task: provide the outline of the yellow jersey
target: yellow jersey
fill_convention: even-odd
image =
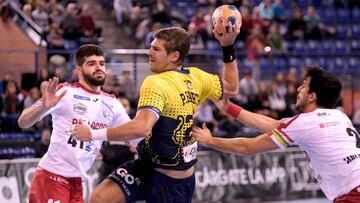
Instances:
[[[207,99],[218,100],[222,98],[223,94],[223,88],[221,78],[217,75],[211,74],[194,67],[190,67],[179,70],[172,70],[149,76],[144,81],[141,87],[138,109],[149,109],[157,113],[159,118],[152,130],[151,134],[138,144],[139,158],[152,162],[155,167],[176,170],[186,170],[196,163],[197,143],[191,132],[193,123],[193,116],[199,104]]]

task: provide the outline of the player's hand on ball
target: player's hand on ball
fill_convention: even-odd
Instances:
[[[92,140],[91,131],[89,126],[83,123],[79,124],[77,124],[73,126],[72,134],[76,140],[84,141],[88,141]]]
[[[236,38],[240,31],[241,24],[236,22],[234,26],[231,26],[231,22],[224,22],[224,27],[228,27],[227,31],[220,34],[214,29],[212,31],[216,39],[220,42],[221,46],[228,46],[234,44]]]
[[[213,28],[213,33],[216,39],[218,39],[221,45],[222,46],[226,46],[231,45],[235,42],[236,36],[240,33],[240,29],[242,22],[242,17],[240,13],[235,6],[231,5],[222,5],[215,9],[214,13],[212,15],[212,21],[214,29]]]

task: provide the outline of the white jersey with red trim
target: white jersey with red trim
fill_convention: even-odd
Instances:
[[[319,108],[312,112],[301,114],[291,118],[282,119],[279,126],[272,131],[271,138],[281,149],[285,149],[288,145],[296,144],[306,153],[315,176],[319,183],[321,188],[327,197],[332,200],[337,197],[347,193],[360,184],[360,137],[350,120],[343,112],[335,109],[323,109]]]
[[[83,141],[75,140],[71,133],[72,126],[81,120],[89,125],[93,129],[100,129],[118,125],[128,122],[130,119],[120,102],[112,95],[100,91],[96,92],[86,88],[79,83],[71,84],[59,84],[56,94],[60,95],[65,89],[67,92],[57,105],[41,115],[41,119],[47,115],[51,114],[53,126],[52,134],[49,148],[47,152],[42,158],[39,163],[40,167],[53,173],[66,177],[78,177],[87,178],[86,172],[92,165],[102,145],[102,141]],[[38,105],[42,102],[40,100],[33,105]]]

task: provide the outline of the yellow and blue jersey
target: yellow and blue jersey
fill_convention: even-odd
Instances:
[[[196,148],[192,149],[192,154],[194,149],[195,158],[188,159],[184,149],[188,146],[193,145],[196,141],[191,132],[193,123],[193,116],[199,104],[207,99],[218,100],[222,98],[223,94],[223,87],[219,75],[211,74],[194,67],[190,67],[175,71],[167,71],[162,73],[149,76],[145,79],[140,90],[140,97],[138,105],[138,109],[150,109],[156,112],[160,116],[152,130],[151,134],[138,144],[138,149],[140,158],[151,160],[155,167],[176,170],[186,170],[196,163]]]

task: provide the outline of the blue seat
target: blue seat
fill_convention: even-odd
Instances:
[[[348,60],[348,68],[347,73],[350,74],[355,74],[359,73],[360,67],[359,68],[360,64],[359,58],[355,57],[350,57]]]
[[[350,45],[351,51],[359,51],[360,49],[360,40],[354,40],[356,39],[350,41]]]
[[[271,74],[273,69],[272,62],[268,59],[266,58],[262,58],[260,61],[260,65],[261,73],[264,74]]]
[[[339,55],[343,55],[348,53],[348,47],[346,41],[341,40],[337,40],[335,43],[335,54]]]
[[[337,12],[337,20],[336,18],[337,23],[347,23],[351,21],[351,17],[350,12],[348,9],[338,9]]]
[[[304,57],[303,63],[304,61],[304,66],[311,65],[317,65],[318,64],[316,60],[315,59],[315,58],[310,57],[306,57],[305,59]]]
[[[351,29],[351,38],[354,39],[360,39],[360,24],[352,24]]]
[[[353,10],[352,8],[351,14],[352,22],[355,23],[360,21],[360,9],[358,8],[354,8]]]
[[[238,40],[237,39],[235,46],[237,50],[244,50],[245,49],[245,45],[244,41]]]
[[[334,49],[333,42],[328,40],[325,40],[321,42],[321,50],[322,54],[327,55],[331,55],[333,52],[333,47]]]
[[[263,1],[261,0],[252,0],[254,1],[250,1],[250,2],[252,6],[253,7],[257,6]]]
[[[206,46],[208,50],[220,50],[220,46],[218,42],[214,40],[207,40],[206,42]]]
[[[335,74],[344,74],[346,71],[347,67],[346,60],[344,58],[340,57],[336,57],[333,59],[334,63],[334,64],[332,72]]]
[[[314,40],[310,40],[308,41],[307,42],[307,51],[308,55],[317,55],[319,54],[321,50],[320,47],[320,43],[318,41]]]
[[[308,7],[309,3],[308,0],[297,0],[297,5],[303,10],[304,10]]]
[[[300,59],[296,57],[290,57],[288,61],[289,63],[289,68],[292,67],[296,68],[298,71],[302,65]]]
[[[277,72],[282,71],[286,71],[288,69],[288,65],[287,61],[283,58],[279,57],[275,58],[274,58],[273,62]]]
[[[292,0],[283,0],[282,3],[282,5],[286,8],[291,8],[292,2]]]
[[[303,55],[305,53],[306,49],[305,42],[301,40],[296,40],[298,41],[295,41],[293,46],[293,50],[295,54]]]
[[[318,60],[318,65],[326,70],[329,70],[331,68],[331,64],[329,63],[329,59],[326,57],[319,57]]]
[[[320,0],[321,2],[322,7],[326,7],[327,8],[335,6],[334,5],[334,0]],[[317,1],[319,0],[314,0]]]
[[[348,34],[349,28],[346,24],[339,24],[336,26],[337,32],[337,39],[346,39],[348,38]]]
[[[320,13],[322,22],[326,24],[331,24],[335,23],[336,17],[335,13],[337,12],[333,9],[325,9],[321,12],[318,13]]]

